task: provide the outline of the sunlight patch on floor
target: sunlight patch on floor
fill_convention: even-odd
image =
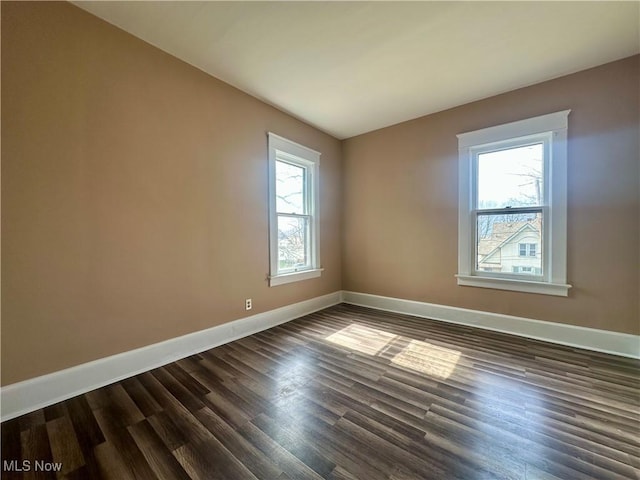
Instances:
[[[436,377],[444,379],[448,378],[453,372],[461,355],[461,352],[443,347],[434,345],[423,341],[415,340],[411,340],[405,348],[391,360],[394,364]]]
[[[384,331],[356,324],[353,324],[334,333],[325,339],[331,342],[369,355],[375,355],[382,351],[388,344],[399,336]]]
[[[437,378],[446,379],[453,373],[460,358],[461,352],[444,347],[431,344],[427,342],[408,338],[378,329],[356,324],[352,324],[326,337],[329,342],[372,356],[383,356],[391,359],[392,363],[398,366],[416,371]],[[395,350],[400,352],[390,357]]]

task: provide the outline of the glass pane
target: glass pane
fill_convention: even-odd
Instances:
[[[542,253],[542,212],[535,213],[501,214],[486,214],[478,213],[477,218],[477,236],[476,269],[480,272],[495,272],[525,275],[542,275]]]
[[[543,143],[479,154],[477,175],[478,186],[478,209],[513,207],[538,206],[543,205]]]
[[[309,218],[278,216],[278,266],[279,270],[293,269],[309,267],[309,234],[308,230],[309,222]]]
[[[306,214],[304,195],[305,176],[306,172],[304,168],[280,161],[276,161],[276,208],[278,213],[285,213]]]

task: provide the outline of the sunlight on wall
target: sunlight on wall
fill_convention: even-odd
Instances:
[[[357,324],[353,324],[326,337],[326,340],[338,345],[366,354],[374,356],[383,356],[390,359],[392,364],[434,377],[446,379],[453,373],[460,358],[461,352],[422,341],[399,336],[388,332]],[[394,350],[400,349],[399,353],[392,355]]]
[[[454,371],[461,354],[461,352],[446,348],[434,345],[418,340],[411,340],[408,345],[398,354],[392,360],[393,363],[428,375],[445,379],[449,377]]]

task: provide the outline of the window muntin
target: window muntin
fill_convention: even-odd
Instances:
[[[311,268],[312,266],[310,262],[311,258],[309,254],[310,248],[310,216],[306,215],[283,214],[278,213],[277,217],[278,231],[278,274],[293,272]]]
[[[318,178],[319,153],[269,132],[270,224],[270,269],[269,280],[271,286],[320,276],[319,257]]]
[[[458,263],[457,281],[459,285],[566,296],[570,287],[566,282],[566,211],[567,131],[569,110],[558,112],[465,133],[459,134],[459,186]],[[502,230],[500,238],[487,238],[487,227]],[[520,244],[525,244],[524,255],[520,255]]]

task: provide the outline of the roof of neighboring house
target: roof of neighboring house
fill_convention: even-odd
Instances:
[[[529,221],[503,222],[497,222],[493,224],[491,235],[481,239],[478,243],[478,255],[483,257],[481,262],[485,262],[505,245],[509,243],[521,232],[525,230],[530,230],[536,232],[541,232],[541,219],[537,218]]]

